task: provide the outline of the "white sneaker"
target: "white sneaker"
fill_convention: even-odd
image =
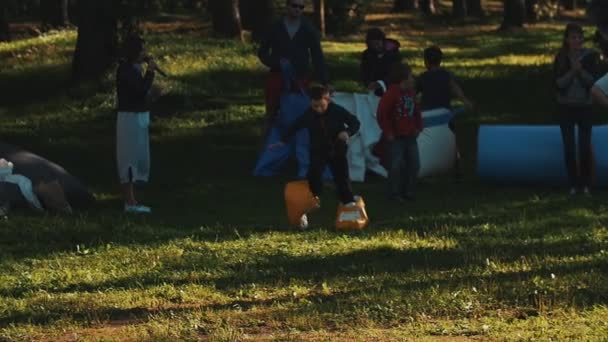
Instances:
[[[140,204],[132,205],[125,204],[124,208],[124,212],[127,213],[147,214],[151,213],[151,208]]]
[[[569,192],[570,195],[576,195],[577,191],[575,187],[572,187]]]
[[[356,202],[351,202],[347,203],[343,206],[346,207],[356,207],[357,203],[356,205]]]
[[[300,229],[304,229],[308,228],[308,219],[306,214],[305,214],[301,216],[300,221],[299,227]]]
[[[588,187],[584,187],[583,192],[584,195],[590,195],[590,191]]]

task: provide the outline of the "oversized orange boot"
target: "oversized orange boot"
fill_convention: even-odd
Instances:
[[[369,223],[369,219],[365,209],[365,204],[363,198],[359,196],[354,197],[356,201],[355,205],[349,205],[339,204],[337,212],[336,225],[337,230],[361,230],[365,228]]]
[[[308,181],[304,180],[299,181],[294,181],[287,184],[285,188],[284,193],[288,219],[291,226],[302,228],[308,228],[308,220],[306,214],[320,207],[320,202],[319,198],[314,196],[310,190]]]

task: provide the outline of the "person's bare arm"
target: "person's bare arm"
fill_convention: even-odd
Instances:
[[[608,95],[603,92],[597,85],[592,87],[591,91],[591,95],[592,95],[594,101],[604,107],[608,107]]]
[[[452,94],[458,99],[462,101],[467,109],[469,109],[469,110],[473,108],[473,104],[472,103],[465,95],[463,90],[462,89],[454,79],[450,79],[450,86]]]

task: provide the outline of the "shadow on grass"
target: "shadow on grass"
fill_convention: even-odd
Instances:
[[[234,276],[216,279],[199,279],[198,283],[209,284],[222,291],[232,294],[251,284],[261,288],[276,286],[302,281],[314,284],[344,280],[349,282],[349,291],[326,294],[313,290],[310,294],[296,297],[287,296],[266,300],[236,300],[224,304],[202,303],[195,305],[181,302],[180,298],[165,298],[167,308],[144,308],[120,309],[106,308],[94,310],[86,309],[55,308],[50,312],[40,313],[15,310],[0,319],[0,327],[21,323],[45,324],[58,319],[69,318],[78,321],[128,319],[146,319],[152,314],[200,310],[247,310],[252,307],[277,306],[306,298],[310,303],[306,310],[317,312],[337,311],[345,313],[357,306],[371,308],[371,303],[382,305],[389,300],[405,301],[412,295],[431,295],[433,289],[440,289],[451,297],[453,292],[462,290],[463,284],[485,288],[489,297],[498,296],[504,302],[519,307],[533,306],[540,299],[534,295],[540,288],[534,284],[534,279],[543,278],[550,273],[557,273],[561,278],[581,276],[593,270],[605,278],[608,264],[600,260],[565,263],[523,271],[484,272],[471,270],[472,264],[467,262],[467,250],[437,250],[424,248],[417,250],[398,250],[391,248],[380,248],[371,250],[361,250],[345,254],[320,257],[310,256],[294,256],[280,253],[269,255],[265,262],[231,267]],[[601,286],[579,289],[567,287],[546,288],[548,298],[557,298],[569,305],[587,306],[608,303],[608,297]],[[95,292],[109,289],[122,290],[137,287],[168,284],[175,286],[193,284],[192,280],[155,278],[149,280],[146,275],[135,278],[91,286],[83,285],[67,288],[66,292],[78,291]],[[424,305],[415,302],[399,308],[398,315],[409,315],[419,313],[448,315],[460,313],[461,307],[439,307],[442,299],[437,298],[428,300]],[[562,249],[562,243],[544,247],[553,254],[566,256]],[[169,267],[162,274],[168,274],[177,270]],[[57,290],[43,289],[53,294]],[[524,283],[528,288],[520,288]],[[205,265],[211,260],[204,260]]]

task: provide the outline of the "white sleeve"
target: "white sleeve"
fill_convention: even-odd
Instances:
[[[608,74],[606,74],[595,83],[595,86],[601,90],[607,97],[608,95]]]

